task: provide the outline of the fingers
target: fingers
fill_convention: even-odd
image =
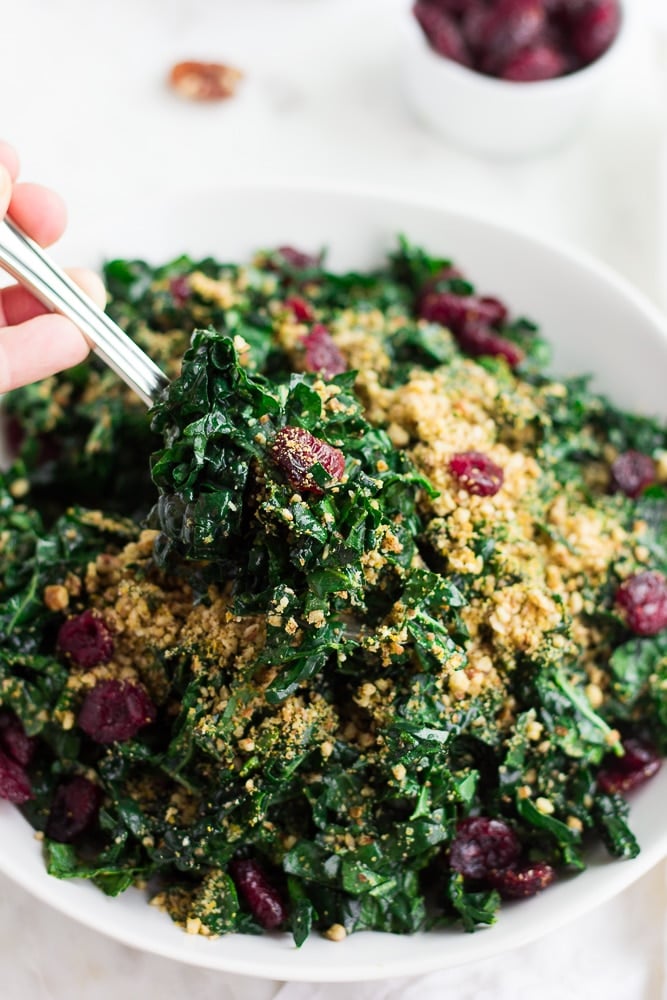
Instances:
[[[7,328],[0,331],[0,393],[43,378],[77,364],[87,356],[89,347],[80,331],[66,318],[48,311],[21,286],[13,286],[0,292],[0,314],[4,313]],[[72,269],[68,272],[73,279],[100,307],[104,307],[106,296],[104,284],[97,274],[83,269]]]
[[[10,144],[0,140],[0,162],[4,164],[10,174],[12,181],[16,180],[19,170],[19,160],[16,152]]]
[[[57,314],[37,316],[19,325],[0,331],[0,393],[44,378],[58,371],[71,367],[84,359],[88,352],[88,346],[82,335],[70,321]]]
[[[12,182],[10,173],[5,164],[0,159],[0,218],[4,218],[11,198],[12,190]]]
[[[0,291],[0,321],[9,326],[25,322],[27,320],[49,312],[26,288],[14,285]],[[66,270],[69,275],[100,308],[104,308],[106,301],[106,292],[105,287],[100,277],[92,271],[77,268]]]
[[[43,378],[79,363],[88,355],[89,347],[83,336],[71,321],[57,314],[49,313],[22,287],[13,286],[0,291],[0,324],[7,324],[5,329],[0,331],[0,393]],[[18,156],[10,145],[0,141],[0,219],[8,212],[12,219],[39,244],[46,246],[57,240],[65,228],[66,214],[64,204],[58,195],[39,185],[26,183],[14,184],[19,168]],[[101,279],[91,272],[78,270],[70,272],[73,278],[100,306],[104,306],[106,295]]]
[[[64,203],[59,195],[40,185],[29,183],[21,183],[14,186],[9,211],[11,218],[33,239],[42,246],[48,246],[57,240],[63,233],[66,223],[66,211]]]
[[[48,246],[61,236],[66,224],[66,211],[62,199],[55,193],[39,185],[28,183],[15,184],[19,169],[19,158],[11,145],[0,140],[0,217],[4,217],[9,204],[9,214],[22,229],[42,246]],[[8,194],[7,185],[9,180],[10,189]],[[13,193],[10,187],[14,184]]]

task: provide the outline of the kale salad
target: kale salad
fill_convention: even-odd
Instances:
[[[503,901],[525,899],[585,867],[589,846],[600,841],[620,860],[640,850],[629,826],[627,795],[657,772],[667,739],[667,434],[658,421],[621,413],[579,378],[559,381],[546,374],[549,353],[536,325],[476,288],[455,266],[401,239],[382,267],[363,273],[330,273],[323,258],[288,247],[259,252],[247,265],[180,258],[158,268],[136,260],[115,260],[106,267],[110,313],[173,379],[150,413],[96,360],[5,397],[5,423],[12,462],[0,482],[0,796],[21,809],[42,841],[47,871],[57,878],[87,878],[112,897],[135,885],[191,934],[287,930],[299,946],[313,931],[336,941],[365,928],[404,934],[452,924],[468,930],[493,922]]]

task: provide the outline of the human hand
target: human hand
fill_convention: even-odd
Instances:
[[[71,321],[60,315],[48,312],[27,290],[16,284],[0,290],[0,393],[43,378],[79,363],[88,355],[89,347],[82,334]],[[0,219],[8,214],[24,232],[42,246],[48,246],[60,237],[66,225],[66,210],[60,197],[44,187],[30,183],[15,183],[19,167],[17,154],[11,146],[0,141]],[[73,269],[68,272],[82,289],[102,307],[105,302],[105,291],[101,279],[91,271]]]

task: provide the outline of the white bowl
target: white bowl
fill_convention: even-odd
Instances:
[[[617,66],[628,37],[628,3],[623,7],[620,30],[610,48],[598,59],[586,67],[566,76],[538,82],[513,82],[490,77],[441,56],[433,50],[412,13],[411,3],[402,23],[401,72],[408,99],[418,117],[434,131],[471,151],[499,157],[516,157],[540,153],[559,146],[577,134],[593,114],[603,90]]]
[[[256,249],[290,243],[311,251],[330,246],[329,262],[335,269],[377,265],[400,232],[441,255],[451,255],[483,292],[502,296],[514,311],[536,318],[555,347],[554,371],[564,373],[595,371],[595,384],[622,405],[667,416],[664,375],[667,365],[667,337],[661,316],[623,280],[586,257],[498,225],[401,197],[335,190],[293,189],[253,186],[173,197],[168,203],[130,205],[120,214],[97,217],[88,243],[69,237],[62,257],[83,262],[114,256],[145,256],[157,263],[183,252],[239,261]],[[42,900],[81,922],[130,945],[199,966],[277,980],[352,981],[415,974],[482,959],[530,941],[570,921],[627,887],[667,853],[667,767],[632,799],[631,823],[643,849],[637,860],[613,861],[601,847],[592,853],[588,870],[576,878],[560,880],[536,899],[504,906],[496,925],[471,935],[454,929],[404,937],[365,931],[336,944],[315,935],[298,951],[289,935],[235,936],[212,941],[184,933],[133,889],[112,900],[86,882],[59,881],[46,875],[39,843],[15,807],[0,801],[0,868]]]

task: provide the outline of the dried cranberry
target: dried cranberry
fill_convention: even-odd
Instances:
[[[419,0],[413,7],[414,15],[418,21],[431,46],[439,55],[464,65],[471,66],[471,59],[460,30],[454,19],[443,9]]]
[[[59,784],[55,792],[45,829],[46,837],[62,843],[69,843],[92,825],[97,816],[102,796],[101,789],[83,776],[75,776]]]
[[[469,878],[478,879],[487,878],[492,872],[509,867],[519,856],[521,848],[518,838],[511,827],[504,821],[483,816],[465,818],[458,824],[456,833],[450,849],[450,865],[452,869]]]
[[[23,767],[0,749],[0,797],[15,804],[22,804],[33,797],[29,778]]]
[[[488,881],[492,887],[497,889],[503,898],[512,899],[529,898],[550,885],[555,877],[555,872],[552,866],[543,861],[513,866],[491,872],[488,877]]]
[[[545,14],[540,0],[499,0],[489,10],[487,17],[480,25],[480,36],[478,42],[481,59],[480,67],[484,72],[495,73],[503,69],[520,51],[533,45],[538,41],[545,25]]]
[[[619,455],[612,464],[611,468],[612,486],[632,498],[638,497],[644,489],[654,483],[656,478],[656,468],[655,463],[651,457],[639,451],[630,450]]]
[[[592,0],[582,5],[580,10],[576,11],[572,17],[571,40],[573,48],[584,63],[588,64],[599,58],[610,46],[617,35],[620,25],[620,8],[617,0]]]
[[[458,295],[452,292],[435,292],[428,293],[423,296],[419,305],[419,316],[427,321],[439,323],[449,328],[455,333],[462,328],[467,316],[470,297]]]
[[[441,292],[434,291],[423,296],[419,306],[419,316],[427,320],[449,327],[455,335],[462,333],[472,324],[479,322],[490,325],[503,323],[507,315],[507,309],[498,299],[491,297],[480,297],[473,295],[461,296],[449,291]]]
[[[190,284],[185,276],[178,276],[170,280],[169,285],[169,290],[176,306],[180,308],[184,305],[186,301],[190,298],[191,292]]]
[[[567,18],[575,10],[581,7],[585,3],[589,0],[543,0],[543,5],[548,16],[559,21],[563,18]]]
[[[467,322],[463,330],[456,335],[459,346],[472,357],[489,356],[503,357],[509,366],[514,369],[524,360],[524,353],[518,345],[497,333],[483,322]]]
[[[26,733],[22,722],[10,709],[1,709],[0,714],[0,745],[7,754],[22,767],[26,767],[30,762],[36,749],[37,741],[34,737],[29,737]]]
[[[314,465],[319,463],[334,480],[340,480],[344,472],[345,458],[340,450],[317,438],[305,429],[287,425],[276,434],[271,453],[274,462],[282,470],[291,486],[297,490],[315,495],[322,495],[323,491],[312,475],[311,470]]]
[[[667,579],[660,571],[644,570],[625,580],[616,592],[615,601],[629,629],[637,635],[646,636],[655,635],[667,626]]]
[[[449,470],[456,478],[462,487],[469,493],[480,496],[494,496],[500,489],[504,480],[504,474],[503,469],[491,460],[486,454],[474,451],[453,454],[449,462]]]
[[[287,916],[287,910],[277,889],[272,885],[263,869],[257,861],[252,859],[238,859],[230,863],[230,872],[235,883],[256,920],[264,929],[273,930],[285,923]]]
[[[325,326],[317,323],[303,340],[305,351],[305,366],[308,371],[321,374],[325,379],[329,379],[347,370],[347,363]]]
[[[114,644],[110,630],[101,617],[89,609],[82,613],[69,619],[63,623],[58,632],[57,644],[60,649],[70,657],[75,664],[85,669],[89,669],[93,666],[109,662],[113,656]]]
[[[456,18],[464,14],[470,4],[470,0],[421,0],[431,6],[437,8]]]
[[[478,317],[483,319],[492,326],[501,326],[507,318],[508,314],[508,310],[504,303],[495,297],[489,296],[483,296],[477,300]]]
[[[564,55],[553,46],[541,44],[523,50],[508,60],[500,75],[502,79],[518,82],[533,82],[551,79],[561,76],[566,73],[568,65]]]
[[[489,8],[484,0],[471,0],[462,16],[461,26],[464,39],[475,57],[479,57],[482,52],[486,37],[486,27],[489,14]]]
[[[624,794],[639,786],[656,774],[661,765],[661,760],[655,748],[645,742],[632,738],[623,741],[624,757],[614,757],[609,764],[603,767],[598,774],[597,783],[599,788],[608,794],[619,793]]]
[[[546,45],[553,49],[557,52],[564,67],[563,73],[569,72],[579,67],[580,61],[572,49],[569,39],[568,19],[562,8],[552,13],[545,4],[548,19],[544,30],[536,45]]]
[[[100,682],[87,693],[77,719],[79,727],[96,742],[104,744],[129,740],[144,726],[154,721],[156,714],[156,709],[144,688],[132,682],[112,679]]]
[[[313,318],[313,312],[309,302],[298,296],[292,296],[285,301],[285,305],[291,310],[295,318],[299,322],[310,322]]]
[[[62,439],[58,439],[55,434],[47,433],[38,433],[39,449],[37,462],[40,466],[51,462],[55,462],[59,460],[63,454],[64,449]]]
[[[320,263],[320,257],[305,253],[291,246],[282,246],[277,249],[277,253],[289,267],[299,270],[305,270],[319,267]]]
[[[5,430],[7,449],[11,458],[17,456],[26,437],[26,432],[21,422],[17,416],[11,415],[5,420]]]

